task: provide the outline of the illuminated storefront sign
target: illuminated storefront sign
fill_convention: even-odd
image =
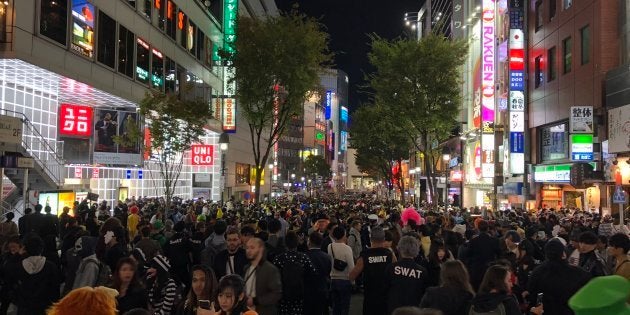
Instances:
[[[330,91],[326,91],[325,104],[325,119],[327,120],[331,119],[332,109],[332,91],[328,90]]]
[[[229,54],[234,53],[234,44],[236,40],[236,23],[238,16],[238,0],[224,0],[224,48]]]
[[[494,152],[495,143],[493,134],[494,132],[495,110],[495,56],[496,52],[495,43],[495,0],[483,0],[481,43],[482,47],[481,56],[481,123],[482,140],[481,174],[483,178],[491,178],[495,177]]]
[[[341,110],[340,108],[341,113],[340,117],[340,121],[343,122],[347,123],[348,121],[348,108],[344,106],[341,106]]]
[[[61,104],[59,108],[59,136],[66,136],[88,138],[92,135],[93,113],[92,107],[80,105],[65,104]]]
[[[510,9],[509,52],[509,61],[508,65],[509,75],[509,147],[509,170],[511,174],[524,174],[525,168],[525,114],[526,106],[524,94],[525,86],[525,52],[523,22],[523,5],[518,1],[510,1]]]
[[[534,166],[534,182],[561,183],[570,183],[570,171],[572,164],[558,164],[556,165],[544,165]],[[597,163],[590,163],[595,169]]]
[[[592,161],[594,157],[593,150],[593,134],[570,134],[571,159],[573,161]]]
[[[210,166],[214,164],[214,145],[207,145],[203,144],[201,145],[197,144],[191,146],[191,165],[197,165]]]
[[[347,141],[348,135],[347,131],[340,131],[340,143],[339,150],[342,151],[346,151],[347,149]]]
[[[223,104],[223,117],[222,115],[223,121],[223,131],[225,132],[232,133],[236,132],[236,125],[235,121],[236,109],[235,98],[225,98]]]
[[[86,0],[74,0],[72,7],[72,26],[73,24],[72,32],[71,49],[86,57],[92,58],[94,53],[94,6]]]
[[[524,70],[524,50],[522,49],[510,49],[509,56],[509,64],[510,70],[517,70],[521,71]]]

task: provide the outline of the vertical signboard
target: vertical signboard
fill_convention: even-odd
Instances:
[[[235,121],[236,109],[235,98],[225,98],[223,104],[223,116],[222,114],[223,130],[225,132],[232,133],[236,133],[236,125]]]
[[[494,156],[494,148],[495,144],[494,137],[495,107],[495,56],[496,52],[495,39],[495,0],[483,0],[482,5],[483,9],[482,14],[481,48],[482,53],[481,76],[482,87],[481,94],[481,118],[482,122],[481,129],[482,135],[493,135],[491,136],[482,136],[482,145],[483,149],[482,160],[482,176],[485,178],[493,178],[495,173]]]
[[[224,99],[222,113],[223,131],[232,133],[236,132],[235,113],[236,115],[236,102],[234,98],[232,98],[236,91],[236,85],[233,79],[235,75],[235,69],[229,61],[226,61],[223,68],[224,72],[223,85],[224,83],[224,94],[227,98]],[[225,52],[231,55],[235,52],[236,31],[238,15],[238,0],[224,0],[223,23],[224,42],[223,47]]]
[[[72,32],[71,49],[76,52],[88,58],[92,58],[94,54],[94,15],[95,13],[94,6],[86,0],[74,0],[72,7]]]
[[[525,50],[523,16],[523,4],[519,1],[510,1],[509,14],[510,23],[509,24],[509,61],[508,65],[509,75],[509,141],[509,173],[517,175],[525,173],[525,132],[527,127],[525,125],[525,116],[526,106],[524,93],[525,89]]]
[[[238,0],[224,0],[224,23],[223,27],[224,35],[224,48],[226,52],[231,54],[234,53],[234,44],[236,40],[236,24],[238,16]]]
[[[327,120],[331,119],[332,109],[332,91],[328,90],[327,92],[326,90],[325,101],[325,119]]]
[[[570,133],[594,133],[593,125],[594,123],[593,106],[572,106],[571,109],[569,125],[570,129]]]

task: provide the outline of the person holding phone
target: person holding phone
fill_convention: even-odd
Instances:
[[[204,313],[198,309],[214,311],[211,307],[211,303],[215,298],[217,287],[217,281],[214,272],[208,267],[204,265],[195,265],[192,269],[191,291],[189,290],[187,297],[179,306],[176,313],[178,315],[197,315]]]

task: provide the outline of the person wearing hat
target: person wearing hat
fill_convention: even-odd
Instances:
[[[598,240],[598,236],[594,233],[589,231],[581,234],[579,238],[579,250],[580,254],[579,261],[579,267],[588,272],[594,277],[608,275],[608,271],[605,264],[604,260],[599,256],[595,250]]]
[[[373,314],[376,315],[387,314],[387,304],[386,297],[388,292],[386,288],[383,284],[386,278],[386,269],[393,263],[397,261],[391,250],[385,247],[385,232],[382,227],[375,227],[371,229],[370,241],[371,239],[371,247],[363,251],[349,275],[349,280],[354,281],[363,272],[364,290],[363,315],[369,315]]]
[[[170,314],[176,305],[174,305],[178,296],[178,287],[176,283],[172,278],[170,274],[170,261],[164,256],[158,253],[151,261],[149,270],[147,272],[147,289],[149,292],[149,302],[150,310],[153,314],[164,315]]]
[[[627,302],[630,295],[630,282],[621,276],[613,275],[594,278],[570,298],[568,304],[575,313],[575,315],[630,315],[630,306]]]
[[[531,306],[535,306],[537,302],[538,293],[543,293],[543,302],[545,314],[563,315],[573,315],[567,304],[570,297],[589,281],[591,277],[589,273],[577,267],[569,265],[566,258],[565,246],[560,240],[553,238],[545,246],[544,251],[546,259],[542,264],[533,270],[529,279],[527,291],[529,295],[527,297]]]

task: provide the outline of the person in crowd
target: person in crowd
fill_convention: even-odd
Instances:
[[[352,221],[350,230],[347,237],[348,241],[348,246],[350,246],[352,250],[355,261],[358,259],[363,248],[362,248],[360,231],[361,229],[361,221],[357,219]]]
[[[245,282],[247,301],[247,306],[253,309],[261,315],[274,315],[278,313],[277,305],[282,297],[282,289],[281,276],[277,267],[265,259],[265,244],[263,240],[259,238],[253,238],[248,241],[246,252],[249,263],[245,268]]]
[[[338,226],[337,222],[334,221],[329,223],[326,227],[325,232],[323,235],[323,237],[322,250],[326,251],[329,245],[335,241],[334,238],[333,233],[334,229]]]
[[[18,219],[18,229],[20,237],[23,238],[31,231],[30,224],[30,216],[32,216],[32,208],[28,207],[24,210],[24,215]]]
[[[256,312],[249,310],[247,303],[247,298],[245,294],[245,281],[239,275],[233,274],[222,277],[218,285],[217,303],[219,307],[220,311],[212,314],[204,312],[197,313],[199,315],[256,315]]]
[[[304,314],[304,300],[306,277],[315,275],[316,271],[309,257],[304,253],[297,251],[299,240],[296,231],[288,231],[285,238],[286,251],[278,255],[274,258],[273,263],[280,271],[282,283],[282,290],[283,294],[280,302],[279,315],[300,315]]]
[[[60,295],[60,280],[58,268],[55,264],[49,261],[42,255],[44,248],[43,240],[39,236],[31,234],[25,237],[24,244],[24,248],[26,257],[21,261],[21,265],[16,272],[16,279],[17,283],[15,291],[15,297],[14,304],[18,307],[17,315],[41,315],[45,314],[46,309],[59,299]]]
[[[245,225],[241,227],[240,234],[240,243],[242,248],[245,248],[248,242],[251,238],[255,237],[256,232],[254,228],[249,225]]]
[[[327,249],[328,254],[332,259],[332,267],[330,275],[331,281],[331,295],[333,315],[348,315],[349,313],[352,285],[350,277],[355,266],[351,248],[346,243],[347,239],[344,227],[336,226],[331,235],[335,240]]]
[[[96,254],[98,259],[106,263],[111,270],[115,270],[117,263],[119,259],[128,256],[126,244],[126,238],[125,231],[120,221],[116,218],[110,217],[101,225],[96,247]]]
[[[189,236],[185,231],[185,223],[181,221],[174,226],[175,234],[169,239],[168,239],[164,248],[164,255],[167,257],[171,264],[174,278],[178,283],[183,284],[188,288],[190,287],[190,276],[189,272],[192,259],[191,246]]]
[[[498,265],[493,265],[488,268],[483,278],[479,288],[478,293],[472,300],[469,314],[486,314],[489,312],[496,312],[507,315],[522,315],[516,297],[512,295],[511,290],[512,286],[510,270],[506,267]]]
[[[271,219],[268,225],[269,233],[268,239],[266,241],[266,250],[267,258],[271,263],[276,256],[286,251],[285,238],[280,236],[282,225],[279,220],[274,218],[275,219]]]
[[[613,274],[618,275],[630,280],[630,257],[627,255],[630,250],[630,240],[628,235],[622,233],[618,233],[613,235],[609,239],[609,244],[608,251],[610,256],[614,257],[615,265],[614,264]]]
[[[471,272],[471,283],[474,288],[478,288],[484,275],[489,263],[497,259],[501,253],[498,239],[489,234],[489,225],[487,221],[482,220],[478,223],[479,235],[470,240],[468,247],[469,247],[467,260],[468,260],[470,264],[468,268]]]
[[[440,271],[440,286],[432,287],[427,289],[420,303],[420,307],[434,309],[442,311],[444,315],[463,315],[467,313],[470,303],[475,295],[469,280],[469,275],[463,263],[457,260],[444,262]]]
[[[66,251],[74,247],[76,240],[82,236],[87,235],[86,231],[79,225],[75,217],[69,217],[65,225],[64,236],[60,238],[61,242],[61,246],[60,251],[61,251],[62,265]]]
[[[215,275],[212,269],[203,265],[196,265],[192,267],[192,272],[191,287],[185,300],[180,305],[177,311],[177,315],[192,315],[203,314],[199,301],[206,301],[210,305],[215,299],[218,286]],[[180,222],[185,224],[182,220]]]
[[[438,310],[430,309],[420,309],[416,307],[402,307],[397,309],[391,314],[394,315],[443,315],[443,313]]]
[[[135,238],[138,233],[138,225],[140,221],[140,216],[138,215],[139,211],[139,207],[137,206],[135,202],[132,202],[129,207],[129,213],[127,220],[127,228],[129,235],[129,239],[132,240]]]
[[[579,250],[580,254],[579,261],[579,267],[588,272],[594,277],[599,276],[604,276],[608,274],[608,272],[604,260],[597,254],[595,250],[598,239],[597,235],[592,232],[588,231],[582,233],[579,238]]]
[[[77,268],[74,276],[71,288],[75,289],[86,286],[90,286],[93,287],[98,285],[99,277],[102,268],[106,268],[103,262],[98,259],[95,250],[97,241],[96,238],[89,236],[83,236],[75,243],[75,253],[80,259],[80,263]],[[69,283],[71,276],[66,279],[66,285],[71,284]]]
[[[442,264],[453,259],[452,253],[448,249],[442,240],[438,238],[432,240],[431,245],[427,259],[424,262],[424,267],[427,272],[425,275],[425,283],[427,287],[440,285],[439,284],[440,271]]]
[[[117,309],[120,315],[126,312],[135,308],[148,308],[148,294],[145,288],[140,281],[137,272],[137,264],[132,258],[126,257],[120,259],[114,272],[113,277],[113,281],[111,288],[117,290],[118,294],[116,298],[117,304]]]
[[[179,297],[178,286],[171,276],[169,271],[171,267],[169,260],[164,256],[157,254],[151,261],[151,267],[147,273],[147,289],[149,293],[149,310],[153,312],[154,315],[169,315],[175,308],[176,299]]]
[[[0,248],[4,249],[6,241],[13,236],[18,235],[18,226],[13,220],[15,216],[13,212],[8,212],[5,216],[5,221],[0,224]]]
[[[227,229],[227,223],[223,220],[219,220],[215,223],[213,232],[205,241],[205,248],[213,248],[215,253],[217,253],[225,249],[227,245],[225,237],[225,233]]]
[[[214,260],[214,269],[219,279],[226,275],[233,274],[244,275],[244,266],[248,263],[245,249],[242,248],[240,243],[241,239],[237,228],[231,227],[226,231],[226,249],[218,253],[217,254]]]
[[[542,293],[543,295],[542,303],[546,314],[569,315],[574,314],[569,308],[567,303],[570,297],[589,281],[591,275],[578,267],[572,266],[568,263],[566,251],[565,247],[561,241],[557,239],[552,239],[544,246],[544,253],[547,260],[533,270],[529,280],[527,289],[529,304],[533,306],[537,304],[538,295]]]
[[[141,239],[136,243],[134,247],[142,250],[145,256],[146,260],[150,260],[162,251],[157,241],[153,240],[151,237],[151,228],[148,226],[143,226],[140,231]]]
[[[18,235],[17,234],[8,238],[5,244],[6,250],[0,257],[0,315],[6,315],[10,304],[15,299],[15,287],[17,283],[16,275],[19,267],[21,266],[21,262],[23,258],[23,247]]]
[[[47,315],[81,315],[85,314],[96,315],[114,315],[118,314],[116,307],[116,298],[117,292],[112,289],[104,287],[90,288],[92,287],[83,287],[72,291],[48,310]]]
[[[306,315],[328,315],[329,295],[331,284],[332,258],[321,250],[322,236],[317,232],[313,232],[309,235],[308,242],[308,250],[306,254],[310,259],[316,270],[316,275],[307,276],[304,301],[304,309]]]
[[[349,280],[354,281],[363,272],[364,290],[363,314],[368,315],[387,314],[387,309],[386,300],[384,297],[388,295],[383,285],[386,275],[386,271],[389,266],[397,260],[395,258],[391,250],[385,248],[385,232],[382,227],[378,226],[372,228],[370,237],[371,247],[363,251],[349,275]]]
[[[383,285],[387,293],[387,300],[388,314],[391,314],[396,308],[406,306],[415,306],[419,305],[423,295],[427,286],[427,270],[422,266],[415,262],[414,258],[418,256],[419,250],[419,241],[412,236],[403,236],[399,241],[397,247],[400,259],[387,267],[386,274]]]
[[[285,237],[289,227],[289,223],[285,220],[287,213],[287,212],[283,210],[281,211],[277,211],[274,216],[274,218],[278,220],[281,224],[281,229],[278,234],[279,238],[283,238]]]

